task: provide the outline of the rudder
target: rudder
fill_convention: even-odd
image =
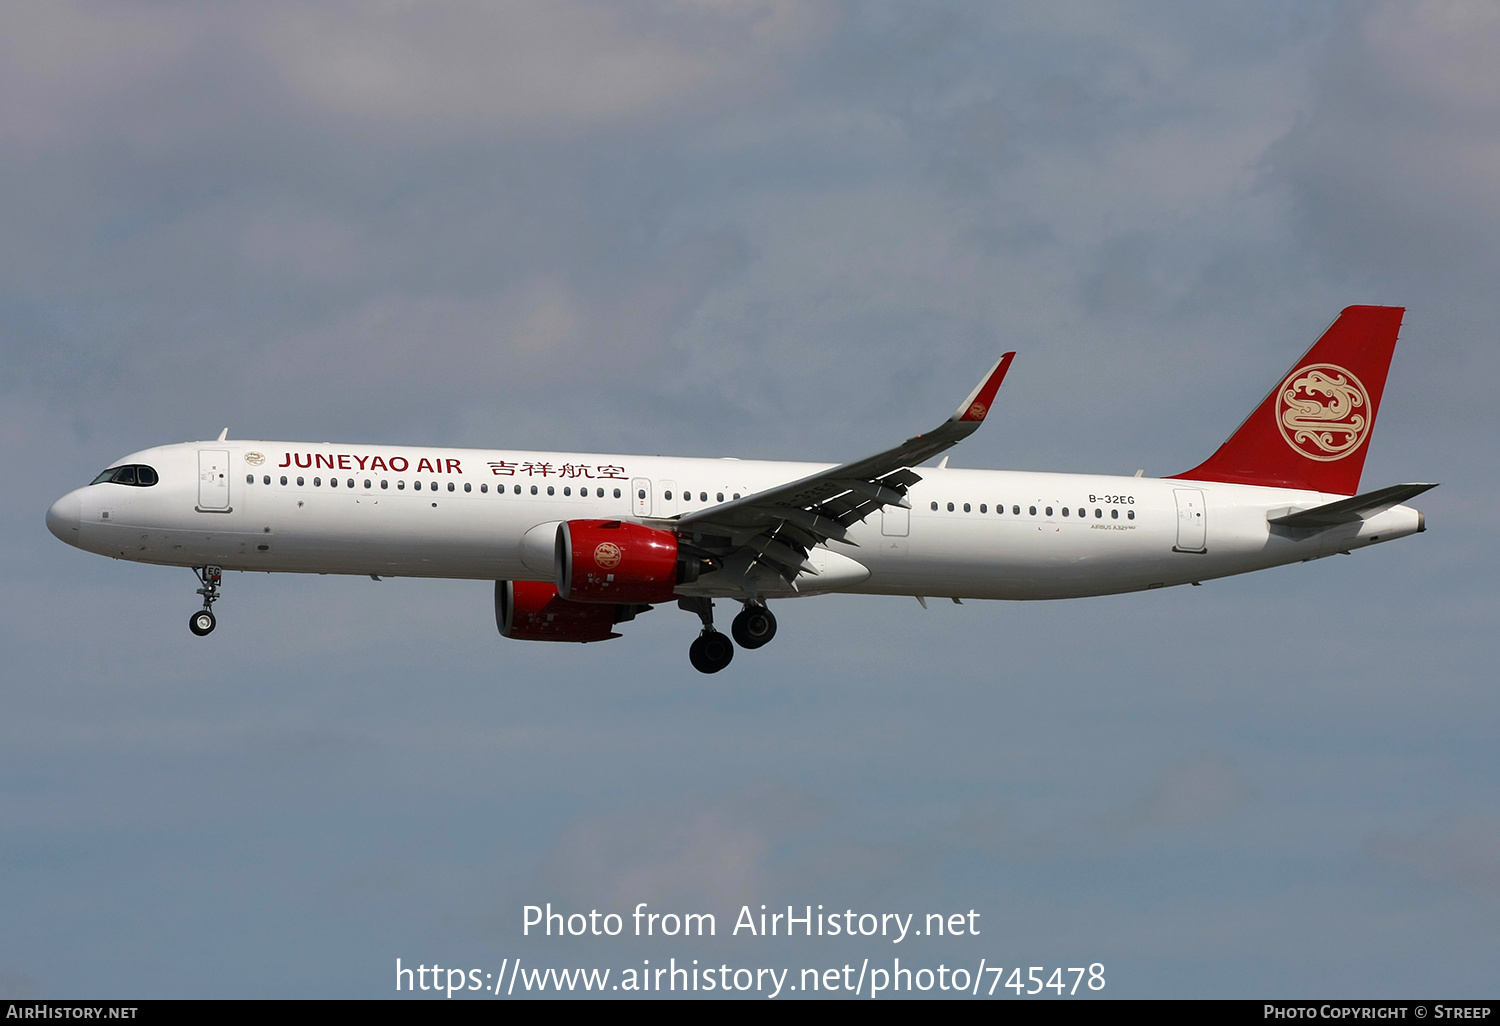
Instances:
[[[1403,307],[1352,306],[1347,307],[1237,430],[1210,458],[1192,470],[1172,476],[1179,479],[1284,487],[1351,495],[1356,493],[1404,311]]]

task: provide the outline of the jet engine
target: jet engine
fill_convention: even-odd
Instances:
[[[648,607],[630,604],[584,603],[568,601],[559,596],[554,584],[532,581],[496,581],[495,610],[497,626],[501,635],[511,639],[586,643],[620,637],[612,629],[614,624],[632,619]]]
[[[703,562],[680,551],[674,534],[629,522],[614,520],[573,520],[558,525],[555,554],[557,592],[565,601],[581,603],[659,603],[672,601],[677,585],[697,580]]]

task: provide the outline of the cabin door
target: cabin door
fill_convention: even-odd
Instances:
[[[1203,491],[1196,489],[1174,489],[1177,511],[1177,538],[1176,551],[1200,553],[1206,552],[1206,514]]]

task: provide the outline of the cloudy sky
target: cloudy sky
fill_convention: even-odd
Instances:
[[[876,943],[547,943],[519,936],[523,903],[734,913],[743,902],[892,912],[981,911],[983,936],[894,951],[923,964],[1105,965],[1113,996],[1493,995],[1500,906],[1499,562],[1481,521],[1500,504],[1495,386],[1500,379],[1500,9],[1486,2],[1022,5],[757,2],[260,4],[52,3],[0,7],[0,457],[8,490],[0,509],[0,994],[69,996],[379,996],[392,993],[394,960],[497,969],[502,958],[621,967],[675,956],[753,965],[834,965],[893,954]],[[1146,595],[1031,605],[834,597],[782,607],[776,644],[707,679],[687,666],[693,617],[663,608],[606,646],[534,646],[497,637],[486,583],[230,576],[211,640],[185,631],[195,585],[188,571],[115,563],[61,546],[42,525],[48,504],[126,452],[167,441],[233,436],[840,460],[860,456],[938,422],[1001,350],[1020,351],[994,416],[952,456],[955,466],[1167,474],[1191,467],[1219,443],[1341,308],[1355,302],[1409,307],[1363,482],[1433,481],[1426,535],[1343,558]]]

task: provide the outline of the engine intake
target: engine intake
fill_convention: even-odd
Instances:
[[[696,580],[702,563],[679,552],[675,534],[619,520],[574,520],[558,525],[555,561],[557,592],[565,601],[581,603],[661,603],[673,600],[676,585]]]

